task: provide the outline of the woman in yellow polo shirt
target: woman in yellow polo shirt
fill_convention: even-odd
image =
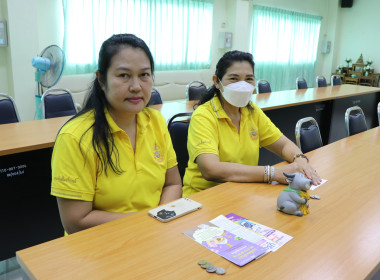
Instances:
[[[317,173],[308,163],[308,159],[293,142],[283,135],[264,113],[261,109],[250,101],[255,86],[254,65],[252,54],[238,51],[231,51],[224,54],[217,64],[213,80],[214,84],[200,101],[199,106],[192,115],[189,128],[188,141],[189,162],[184,177],[184,196],[212,187],[222,182],[230,181],[235,182],[268,182],[277,181],[281,183],[286,183],[284,173],[302,172],[316,184],[319,184],[321,180]],[[265,147],[291,164],[277,167],[269,166],[258,166],[259,147]]]
[[[137,211],[153,207],[180,198],[182,194],[182,185],[177,166],[176,157],[164,119],[158,111],[145,107],[150,99],[153,81],[154,62],[150,51],[144,41],[132,34],[119,34],[111,37],[102,44],[99,54],[98,69],[83,110],[65,124],[57,137],[52,157],[52,179],[51,194],[57,197],[61,219],[66,232],[71,233],[123,217]]]

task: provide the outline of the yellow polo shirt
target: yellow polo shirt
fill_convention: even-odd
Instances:
[[[184,177],[184,182],[183,195],[186,196],[199,191],[215,186],[219,182],[208,181],[203,178],[197,164],[195,162],[196,158],[202,154],[214,154],[218,156],[221,162],[231,162],[254,166],[258,165],[259,155],[259,148],[264,147],[273,143],[279,139],[282,135],[280,131],[271,121],[258,106],[250,102],[253,110],[246,108],[241,108],[240,134],[222,107],[219,98],[215,96],[213,99],[198,107],[192,115],[189,127],[188,142],[189,162]]]
[[[106,115],[119,155],[118,159],[124,172],[118,175],[108,166],[106,176],[104,171],[100,173],[100,162],[92,146],[92,138],[93,132],[91,126],[94,121],[93,110],[70,121],[62,127],[56,141],[52,157],[52,179],[51,194],[60,197],[93,202],[93,209],[122,213],[138,211],[156,206],[159,204],[167,170],[177,165],[177,161],[165,120],[159,111],[145,107],[141,113],[137,113],[136,152],[134,152],[128,136],[124,131],[120,129],[106,110]],[[115,152],[111,155],[115,163]],[[82,153],[79,147],[79,142],[82,149]],[[88,133],[84,134],[88,128]]]

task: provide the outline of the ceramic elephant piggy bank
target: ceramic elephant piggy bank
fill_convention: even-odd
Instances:
[[[307,192],[310,188],[312,184],[311,180],[304,177],[304,175],[300,173],[289,174],[283,173],[286,177],[286,180],[290,185],[282,191],[278,197],[277,202],[277,208],[278,210],[291,215],[301,216],[305,215],[309,213],[308,204],[308,199],[310,199],[310,196]]]

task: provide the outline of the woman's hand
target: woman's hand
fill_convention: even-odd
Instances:
[[[313,185],[319,185],[321,182],[322,181],[316,170],[308,163],[306,159],[301,158],[297,158],[292,164],[295,164],[296,166],[297,172],[299,172],[305,175],[305,177],[312,180]]]
[[[321,179],[315,169],[309,164],[308,164],[306,159],[296,159],[294,162],[286,165],[278,166],[275,167],[275,176],[274,180],[279,182],[280,183],[287,184],[286,179],[286,178],[283,174],[284,172],[290,174],[298,172],[304,174],[305,177],[312,180],[312,184],[314,185],[318,185],[321,183]]]
[[[293,173],[298,172],[303,174],[309,179],[311,179],[313,184],[317,185],[321,183],[321,179],[314,168],[308,163],[308,159],[304,157],[295,157],[295,155],[302,154],[302,151],[291,141],[284,135],[278,140],[266,148],[279,156],[291,164],[275,167],[275,181],[282,183],[286,183],[285,177],[282,172],[289,173]]]

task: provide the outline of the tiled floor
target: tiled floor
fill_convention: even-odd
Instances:
[[[29,280],[29,278],[19,266],[15,257],[2,261],[0,261],[0,280]]]

